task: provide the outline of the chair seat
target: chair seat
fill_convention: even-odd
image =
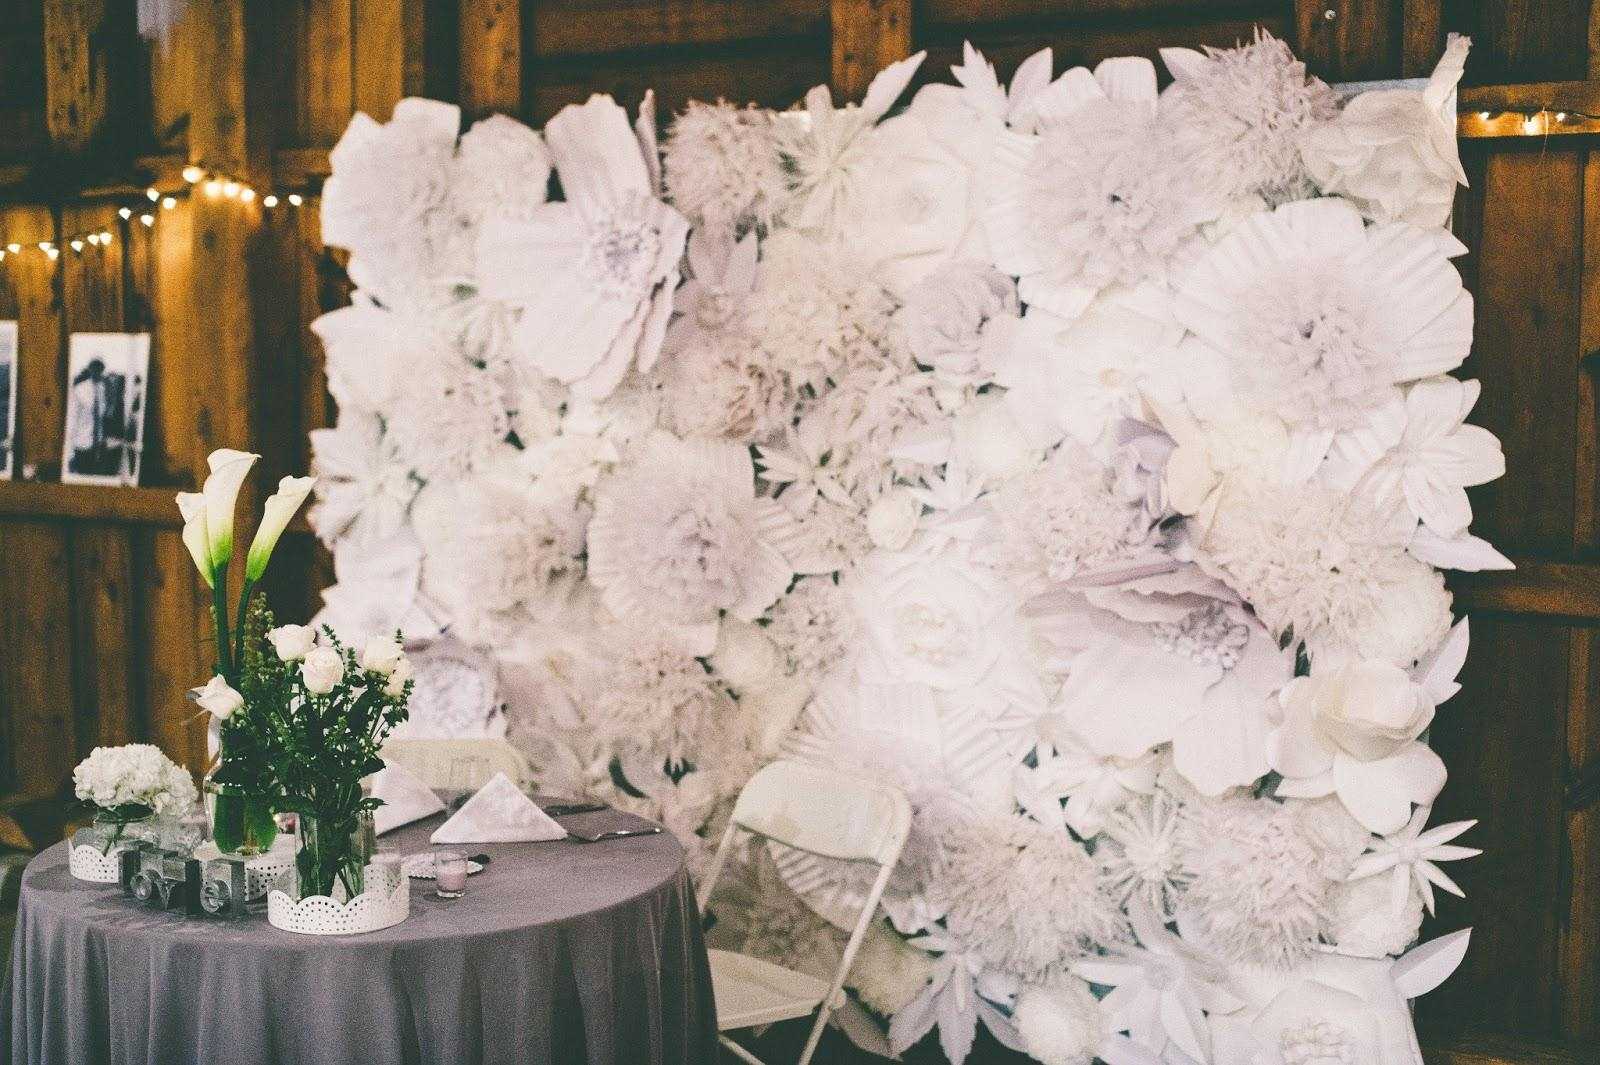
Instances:
[[[709,950],[719,1032],[740,1029],[808,1016],[820,1006],[830,987],[826,981],[751,956],[720,950]]]

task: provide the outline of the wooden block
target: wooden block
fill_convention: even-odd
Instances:
[[[1398,7],[1389,0],[1294,0],[1294,34],[1290,42],[1313,73],[1330,81],[1352,81],[1398,77],[1401,72],[1400,52],[1401,32]]]
[[[58,289],[61,260],[52,261],[36,249],[37,242],[59,240],[56,220],[47,207],[19,206],[5,209],[0,218],[0,242],[22,243],[24,251],[7,259],[0,273],[0,284],[6,288],[7,313],[19,321],[17,379],[18,396],[14,476],[21,477],[29,465],[36,468],[38,478],[52,481],[59,476],[64,432],[66,353],[63,347]]]
[[[525,16],[532,21],[531,46],[538,57],[604,53],[660,47],[682,48],[686,46],[803,37],[821,38],[829,33],[830,17],[828,0],[771,0],[761,3],[730,0],[547,0],[530,6]]]
[[[517,115],[521,109],[523,26],[518,0],[459,0],[459,98],[466,122],[493,111]]]
[[[848,101],[860,100],[874,76],[884,67],[912,53],[912,0],[831,0],[830,10],[832,33],[830,82],[837,93]]]
[[[56,795],[69,783],[71,772],[79,757],[74,720],[74,707],[68,533],[54,522],[18,520],[0,524],[0,602],[7,604],[0,616],[5,652],[0,659],[0,694],[5,708],[6,736],[12,764],[5,788],[37,796]]]

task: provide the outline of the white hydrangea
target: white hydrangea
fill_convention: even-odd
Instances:
[[[73,771],[75,796],[104,810],[137,813],[126,808],[143,808],[156,814],[184,810],[197,802],[197,791],[193,780],[187,771],[173,762],[156,746],[149,744],[129,744],[115,747],[96,747]]]

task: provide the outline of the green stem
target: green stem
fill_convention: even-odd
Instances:
[[[256,582],[251,580],[247,577],[243,583],[237,611],[237,622],[234,634],[234,646],[233,661],[238,668],[242,669],[243,657],[243,646],[245,634],[248,602],[254,590]]]
[[[213,594],[213,613],[217,652],[217,671],[231,685],[237,687],[238,681],[230,656],[229,627],[226,598],[226,568],[219,566],[219,571],[214,575]]]

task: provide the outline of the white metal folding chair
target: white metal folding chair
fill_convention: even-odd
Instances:
[[[435,739],[418,738],[414,739],[392,739],[384,745],[380,755],[385,760],[402,766],[414,773],[431,788],[443,790],[475,790],[483,786],[498,772],[504,772],[518,787],[527,788],[531,783],[531,770],[525,757],[506,740],[494,738],[469,738]]]
[[[808,1016],[814,1009],[818,1015],[797,1065],[808,1065],[831,1014],[843,1003],[843,985],[906,841],[911,822],[910,804],[898,789],[800,762],[778,761],[757,772],[742,790],[698,900],[703,910],[723,870],[736,834],[741,831],[824,857],[875,864],[880,867],[831,983],[746,955],[716,950],[709,951],[720,1033]],[[738,1058],[753,1065],[766,1065],[724,1033],[719,1040]]]

